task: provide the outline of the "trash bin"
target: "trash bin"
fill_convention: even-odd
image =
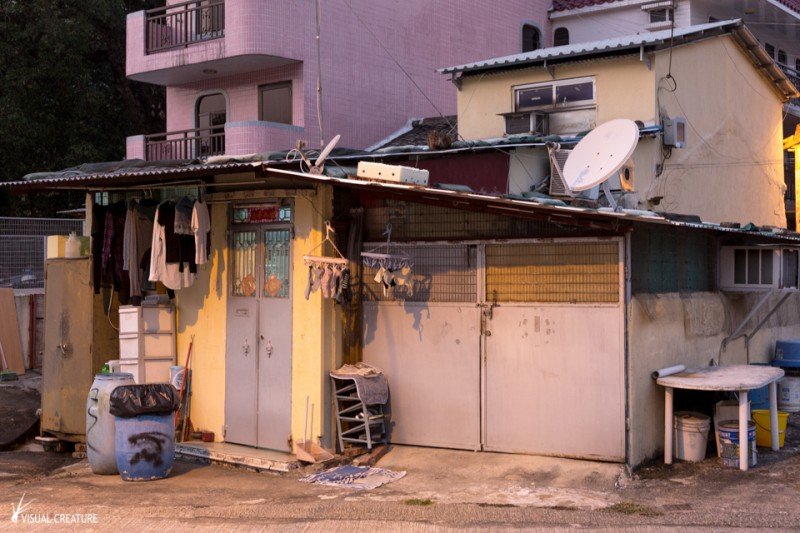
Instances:
[[[110,395],[115,388],[122,385],[131,385],[135,383],[132,374],[126,373],[112,373],[108,374],[97,374],[91,387],[87,398],[86,421],[86,433],[87,455],[93,474],[117,474],[115,447],[115,417],[110,414]]]
[[[119,386],[113,391],[110,398],[110,411],[115,417],[115,434],[116,464],[122,479],[128,481],[142,481],[160,479],[168,477],[174,462],[174,411],[178,408],[179,400],[175,388],[170,384],[143,384]]]

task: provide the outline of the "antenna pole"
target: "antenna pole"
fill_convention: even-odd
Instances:
[[[316,0],[315,4],[316,12],[316,35],[317,67],[317,110],[320,133],[320,146],[321,148],[325,145],[324,138],[322,103],[321,59],[320,29],[321,25],[321,11],[320,0]]]

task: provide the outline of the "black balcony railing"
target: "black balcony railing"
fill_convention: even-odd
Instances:
[[[186,46],[193,43],[220,38],[224,36],[225,22],[224,13],[225,9],[224,0],[195,0],[149,10],[146,13],[146,53],[153,53]]]
[[[147,161],[166,160],[181,160],[208,157],[225,153],[225,135],[223,126],[186,130],[148,135],[145,136],[145,157]]]
[[[778,63],[779,67],[799,91],[800,89],[800,71],[784,64]],[[800,106],[800,99],[794,99],[789,102],[795,105]]]

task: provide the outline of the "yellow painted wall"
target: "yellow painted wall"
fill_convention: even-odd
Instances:
[[[293,332],[292,339],[292,434],[295,442],[303,436],[306,396],[316,406],[313,435],[325,437],[326,441],[332,436],[327,387],[327,372],[341,362],[340,343],[333,341],[339,333],[333,302],[322,300],[318,292],[307,301],[303,294],[307,277],[307,270],[301,258],[324,239],[323,213],[327,216],[331,209],[331,190],[320,188],[318,195],[311,191],[298,192],[295,201],[294,239],[292,245],[293,304],[292,311]],[[225,404],[225,364],[227,299],[229,274],[225,269],[227,258],[228,203],[211,205],[212,233],[212,262],[199,268],[198,277],[193,286],[177,292],[178,320],[178,364],[184,365],[191,335],[195,335],[192,358],[193,390],[190,416],[194,426],[214,431],[217,441],[223,440]],[[278,190],[273,197],[295,196]],[[328,418],[319,417],[321,407]]]
[[[554,77],[545,69],[531,69],[463,78],[462,89],[457,93],[458,103],[458,122],[459,134],[468,140],[504,136],[504,120],[499,114],[513,111],[513,86],[564,79],[595,76],[597,108],[597,123],[599,124],[614,118],[626,118],[651,122],[656,121],[655,82],[652,73],[637,57],[582,63],[554,67]]]
[[[672,74],[677,81],[677,91],[660,90],[659,95],[661,107],[670,116],[685,116],[689,122],[687,129],[688,147],[672,150],[672,157],[666,161],[665,173],[651,184],[644,183],[649,198],[662,197],[658,210],[699,214],[705,220],[715,222],[725,221],[750,222],[786,227],[782,144],[782,105],[772,87],[752,65],[732,39],[726,36],[675,48],[672,60]],[[670,54],[661,52],[656,55],[654,72],[659,79],[667,74]]]
[[[663,158],[659,139],[642,139],[634,154],[636,192],[626,197],[622,204],[627,207],[694,214],[709,222],[733,221],[786,227],[782,149],[782,104],[771,86],[753,66],[730,37],[724,36],[673,48],[672,71],[678,88],[673,93],[665,89],[669,82],[662,81],[658,91],[656,83],[668,73],[669,53],[663,50],[648,57],[652,64],[651,69],[636,56],[587,62],[554,67],[552,79],[548,70],[540,68],[466,77],[458,94],[459,132],[467,140],[503,137],[504,119],[498,114],[513,111],[513,86],[579,77],[596,76],[597,125],[618,117],[640,120],[647,124],[660,124],[659,108],[669,117],[683,116],[688,119],[686,148],[673,150],[662,174],[656,178],[656,168]],[[539,165],[531,163],[526,175],[516,175],[513,162],[510,176],[511,192],[520,193],[531,185],[530,173],[536,177],[548,172],[545,149],[539,149]]]

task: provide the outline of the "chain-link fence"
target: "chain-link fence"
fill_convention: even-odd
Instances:
[[[51,235],[67,235],[74,230],[78,235],[82,234],[83,219],[28,218],[0,217],[0,286],[12,287],[18,289],[44,288],[44,265],[46,254],[46,236]]]

